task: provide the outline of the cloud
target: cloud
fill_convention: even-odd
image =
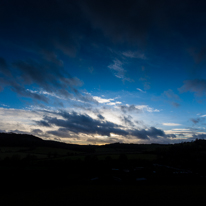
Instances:
[[[52,125],[64,128],[73,133],[77,134],[81,133],[93,135],[91,134],[98,134],[104,136],[104,135],[108,136],[112,133],[120,135],[127,135],[128,133],[127,131],[120,129],[120,125],[115,124],[111,122],[105,121],[96,120],[85,114],[77,114],[76,112],[70,113],[72,114],[64,112],[62,115],[65,119],[60,119],[48,117],[44,117],[44,119],[38,123],[38,121],[35,122],[40,125],[44,124],[48,124],[52,126]]]
[[[148,0],[146,2],[139,0],[119,0],[118,3],[114,0],[96,1],[95,0],[61,1],[52,1],[46,0],[42,3],[40,0],[32,1],[19,0],[18,3],[14,0],[0,2],[0,6],[1,20],[1,39],[12,41],[22,47],[25,47],[42,53],[49,60],[55,62],[59,62],[56,53],[60,52],[72,57],[74,57],[83,46],[85,42],[89,45],[94,42],[99,43],[102,39],[123,44],[127,44],[143,48],[149,40],[153,38],[150,32],[153,30],[159,46],[160,43],[164,44],[166,40],[168,44],[173,44],[173,32],[178,36],[188,36],[188,31],[199,22],[199,27],[196,26],[195,33],[199,33],[204,24],[204,17],[202,19],[201,4],[195,4],[191,1],[183,2],[180,3],[176,0],[167,2]],[[190,22],[186,26],[185,22]],[[176,23],[178,20],[178,26]]]
[[[45,96],[34,92],[30,90],[26,89],[22,86],[19,85],[15,83],[16,84],[11,83],[13,84],[11,90],[19,95],[21,95],[21,96],[30,98],[45,102],[45,103],[49,103],[48,102],[49,99]]]
[[[99,103],[111,103],[109,102],[114,101],[114,99],[110,99],[102,98],[97,96],[93,96],[94,99]]]
[[[191,118],[190,120],[195,124],[199,123],[205,120],[205,118]]]
[[[17,129],[13,130],[9,130],[9,133],[13,133],[22,134],[29,134],[29,132],[22,131]]]
[[[33,121],[36,123],[40,126],[47,127],[51,127],[51,123],[50,125],[47,121],[41,120],[39,121]]]
[[[174,123],[162,123],[163,125],[168,126],[180,126],[182,124]]]
[[[5,104],[0,104],[1,106],[6,107],[11,107]]]
[[[129,78],[128,78],[125,76],[126,70],[122,68],[123,63],[119,60],[115,60],[112,62],[114,63],[108,66],[111,70],[113,70],[116,77],[122,79],[122,80],[132,82],[133,80]]]
[[[9,69],[8,71],[8,66],[6,60],[4,58],[0,57],[0,73],[2,73],[7,76],[11,75]]]
[[[12,91],[18,94],[18,95],[34,99],[48,103],[49,101],[48,96],[57,98],[62,99],[78,99],[85,102],[96,102],[90,94],[84,93],[79,92],[78,87],[82,87],[83,83],[82,81],[75,77],[71,77],[69,73],[64,69],[64,67],[53,64],[47,61],[42,60],[40,61],[28,60],[24,61],[20,60],[12,63],[12,65],[7,68],[11,75],[7,78],[2,77],[1,79],[2,87],[10,87]],[[34,88],[37,87],[37,89],[27,89],[29,86]]]
[[[193,57],[196,63],[199,63],[206,60],[206,47],[201,45],[201,46],[198,47],[200,48],[191,48],[190,47],[189,52]]]
[[[93,96],[93,99],[99,103],[101,104],[112,105],[114,106],[115,105],[121,104],[123,102],[115,101],[114,102],[115,98],[113,100],[112,98],[108,99],[97,96]]]
[[[193,136],[193,139],[205,139],[206,138],[206,134],[193,134],[192,138]]]
[[[106,119],[100,114],[98,114],[97,117],[102,120]]]
[[[168,90],[163,92],[165,93],[162,93],[170,99],[176,100],[180,100],[179,96],[174,93],[171,89]]]
[[[152,83],[149,82],[144,82],[144,90],[149,90],[151,88],[150,84]]]
[[[125,116],[121,117],[121,119],[125,125],[126,125],[134,127],[134,123],[132,121],[132,117],[130,115],[127,117]]]
[[[177,108],[181,105],[175,101],[180,101],[180,99],[178,95],[173,92],[174,91],[170,89],[166,91],[164,91],[163,95],[167,97],[169,100],[171,105]]]
[[[124,113],[129,112],[133,112],[131,111],[137,112],[141,112],[145,111],[150,112],[161,112],[157,109],[154,109],[150,107],[147,105],[131,105],[125,104],[127,105],[120,105],[118,106]]]
[[[132,58],[145,59],[146,59],[145,54],[138,52],[126,51],[128,52],[123,52],[122,54],[126,57]]]
[[[140,109],[136,108],[136,106],[134,105],[119,105],[121,106],[117,106],[122,110],[122,112],[126,113],[127,112],[131,112],[135,111],[136,112],[140,112]]]
[[[31,130],[31,134],[32,134],[36,136],[44,136],[44,132],[42,130],[38,129],[33,129]]]
[[[151,25],[152,25],[158,28],[162,27],[163,29],[168,18],[166,10],[169,9],[171,10],[175,8],[171,2],[163,5],[160,1],[154,2],[150,0],[146,2],[130,0],[128,1],[118,1],[118,7],[115,0],[107,1],[99,1],[89,0],[87,1],[83,1],[82,7],[88,16],[93,26],[94,27],[103,31],[106,36],[111,38],[115,42],[127,42],[135,44],[144,44],[149,29]],[[179,13],[176,9],[174,14]],[[166,25],[167,29],[170,26]],[[161,3],[161,7],[159,6]]]
[[[180,104],[176,102],[172,102],[171,104],[175,107],[177,108],[181,105]]]
[[[149,129],[145,130],[146,129],[139,130],[135,130],[131,132],[131,135],[137,137],[139,139],[146,139],[144,140],[152,138],[156,139],[160,137],[165,137],[166,139],[167,135],[166,135],[163,130],[155,128],[156,127],[150,127]]]
[[[191,128],[189,129],[179,128],[178,130],[177,128],[172,130],[177,131],[187,131],[191,130]]]
[[[48,131],[48,134],[51,134],[62,137],[69,137],[71,133],[74,136],[78,136],[82,134],[93,136],[91,135],[98,135],[110,137],[113,134],[124,137],[125,138],[129,138],[133,137],[139,139],[147,139],[154,138],[156,139],[160,137],[164,138],[168,137],[163,130],[152,127],[145,129],[137,130],[139,129],[128,129],[122,126],[105,120],[101,118],[97,119],[93,119],[93,118],[86,114],[81,114],[74,112],[69,113],[65,111],[62,111],[57,114],[61,116],[61,118],[46,116],[44,116],[42,120],[34,122],[40,126],[49,126],[50,128],[54,127],[59,127],[59,129],[53,130]],[[122,119],[126,124],[130,124],[130,126],[134,126],[129,116]]]
[[[125,141],[123,140],[118,138],[112,137],[108,138],[103,138],[105,139],[96,138],[89,138],[88,137],[87,142],[94,144],[109,144],[115,143],[119,142],[117,143],[122,143]]]
[[[47,131],[47,134],[51,135],[49,134],[56,136],[56,137],[65,138],[74,138],[74,136],[70,134],[70,131],[68,129],[64,128],[60,128],[57,130],[53,130]],[[75,137],[78,138],[78,137],[79,136]]]
[[[54,92],[58,92],[58,94],[67,97],[71,96],[71,92],[76,92],[75,87],[81,86],[82,82],[77,78],[73,78],[67,73],[63,67],[54,65],[44,61],[38,62],[33,60],[23,61],[22,60],[13,63],[13,67],[19,72],[21,77],[21,81],[26,85],[36,84],[41,88],[46,91],[51,93]],[[67,91],[69,90],[70,92]]]
[[[143,93],[146,93],[146,91],[141,90],[143,89],[137,88],[137,90]]]
[[[150,112],[160,112],[160,110],[156,109],[154,109],[150,107],[147,105],[136,105],[135,107],[140,110]]]
[[[181,93],[188,92],[188,91],[193,92],[198,96],[202,96],[206,94],[206,80],[204,79],[196,79],[192,80],[188,80],[184,81],[184,85],[180,88],[179,89],[179,90]]]

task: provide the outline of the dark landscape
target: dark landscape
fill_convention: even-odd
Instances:
[[[177,0],[20,0],[0,0],[0,176],[0,206],[14,205],[21,206],[57,206],[88,205],[103,206],[182,205],[205,205],[206,197],[206,53],[206,1]]]
[[[117,143],[99,146],[89,145],[76,145],[44,140],[31,135],[8,133],[0,133],[0,171],[3,178],[1,185],[4,194],[3,203],[13,204],[14,199],[11,199],[7,202],[5,198],[11,195],[19,199],[21,195],[28,197],[24,198],[25,204],[35,196],[47,198],[52,194],[56,196],[45,200],[49,203],[54,200],[80,205],[82,204],[78,198],[80,194],[85,201],[91,201],[98,202],[100,197],[106,195],[107,199],[102,200],[102,204],[112,201],[120,202],[129,200],[134,203],[139,200],[143,204],[150,203],[154,200],[146,198],[151,196],[158,201],[164,203],[164,198],[173,198],[173,196],[180,199],[186,198],[188,202],[192,198],[191,194],[202,197],[206,184],[206,140],[197,139],[192,142],[185,142],[171,145],[157,144],[125,144]],[[33,204],[37,204],[36,199]],[[61,201],[57,199],[61,197]],[[120,195],[117,201],[116,198]],[[174,198],[171,203],[174,203]],[[67,192],[69,196],[65,195]]]

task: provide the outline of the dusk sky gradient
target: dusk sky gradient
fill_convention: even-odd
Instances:
[[[77,144],[104,144],[117,142],[128,143],[173,143],[191,141],[197,138],[206,138],[206,14],[204,1],[149,0],[26,0],[0,0],[0,131],[32,134],[43,139],[48,139]]]

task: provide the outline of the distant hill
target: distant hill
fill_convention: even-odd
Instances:
[[[37,146],[44,145],[44,140],[41,139],[32,135],[25,134],[7,133],[0,133],[0,146],[10,146],[8,147],[16,146],[29,146],[27,147],[33,146]]]
[[[68,144],[66,143],[49,140],[44,140],[35,136],[27,134],[6,133],[5,133],[0,133],[0,146],[9,147],[44,147],[61,148],[73,150],[83,151],[84,152],[91,151],[94,146],[90,145],[84,145]]]

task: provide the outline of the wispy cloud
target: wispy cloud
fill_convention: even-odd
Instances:
[[[119,60],[114,60],[112,65],[111,63],[108,67],[109,68],[114,71],[114,75],[118,78],[122,79],[123,81],[127,81],[132,82],[133,80],[125,76],[126,70],[122,68],[124,67],[122,67],[123,63]]]
[[[181,105],[175,101],[180,101],[180,97],[176,94],[172,91],[174,90],[169,89],[169,90],[163,92],[165,93],[161,94],[165,97],[167,97],[170,104],[175,107],[177,108]]]
[[[195,124],[197,124],[204,121],[205,119],[203,116],[205,115],[201,116],[200,118],[191,118],[190,120]]]
[[[171,104],[175,107],[177,108],[181,105],[180,104],[176,102],[172,102]]]
[[[1,104],[1,106],[6,107],[11,107],[5,104]]]
[[[146,93],[146,91],[141,90],[143,89],[137,88],[137,90],[143,93]]]
[[[140,52],[139,52],[126,51],[122,53],[125,57],[134,58],[136,58],[145,60],[146,58],[145,54]]]
[[[127,105],[122,105],[118,106],[124,113],[129,112],[135,112],[133,111],[137,112],[141,112],[145,111],[150,112],[160,112],[160,110],[156,109],[154,109],[150,107],[147,105],[133,105],[125,104]]]
[[[180,100],[179,96],[174,93],[173,90],[169,89],[170,90],[164,91],[164,95],[166,95],[169,99]]]

